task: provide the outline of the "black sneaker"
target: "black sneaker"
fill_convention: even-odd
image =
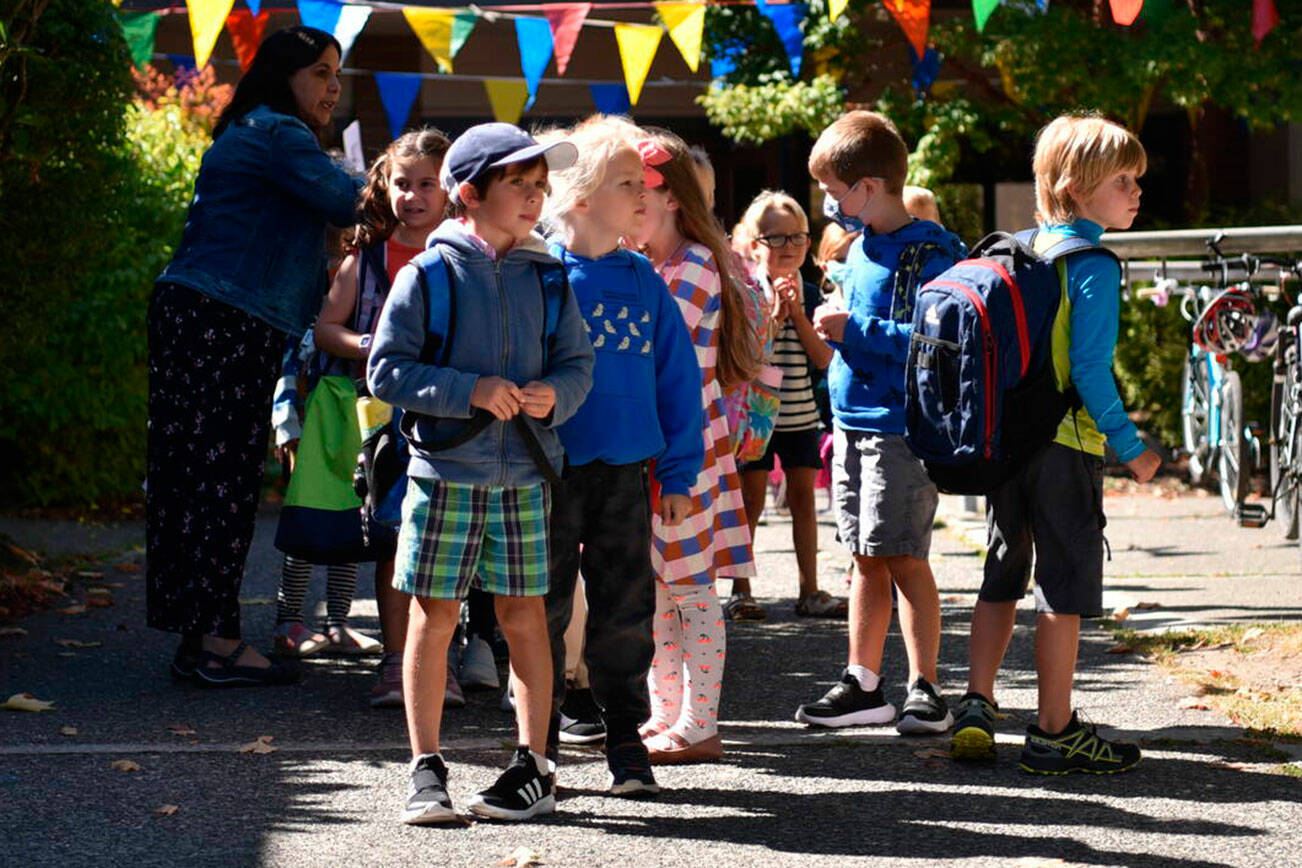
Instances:
[[[546,774],[540,773],[528,747],[519,745],[511,762],[493,785],[472,797],[468,805],[469,810],[476,815],[494,819],[518,821],[553,812],[555,808],[554,775],[550,769]]]
[[[1093,774],[1112,774],[1127,771],[1138,763],[1141,757],[1140,749],[1136,745],[1106,740],[1097,734],[1095,725],[1079,721],[1074,711],[1071,720],[1063,732],[1052,736],[1035,725],[1028,726],[1026,739],[1019,763],[1021,770],[1028,773],[1051,775],[1065,775],[1077,771]]]
[[[423,754],[411,762],[408,796],[402,815],[403,823],[415,825],[424,825],[457,822],[459,818],[453,807],[446,789],[448,770],[438,754]]]
[[[854,675],[847,670],[843,672],[841,680],[818,701],[800,706],[795,715],[795,720],[809,725],[827,727],[842,727],[860,725],[880,725],[890,723],[895,717],[895,708],[885,701],[882,695],[880,682],[873,691],[865,692]]]
[[[620,744],[607,748],[607,761],[611,776],[611,781],[608,791],[611,795],[626,796],[655,795],[661,791],[653,775],[647,748],[634,734],[631,740],[622,740]]]
[[[560,722],[559,739],[561,743],[582,745],[599,743],[606,738],[606,729],[601,717],[601,712],[594,699],[590,689],[571,689],[566,692],[565,699],[560,708]]]
[[[951,757],[956,760],[986,761],[995,759],[994,727],[997,716],[997,705],[977,692],[967,692],[957,705],[957,716],[950,749]]]
[[[936,690],[926,679],[920,677],[911,685],[896,726],[898,732],[902,734],[931,734],[947,732],[954,720],[947,706]]]

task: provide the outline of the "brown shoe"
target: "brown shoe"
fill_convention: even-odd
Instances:
[[[648,745],[648,751],[651,765],[683,764],[717,762],[723,757],[723,746],[721,737],[717,734],[695,743],[689,743],[680,735],[670,732],[666,732],[657,737],[669,741],[673,746],[666,749],[661,749]]]

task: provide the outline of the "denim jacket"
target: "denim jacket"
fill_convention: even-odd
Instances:
[[[319,310],[326,287],[325,231],[327,222],[343,227],[357,220],[356,203],[363,181],[349,175],[326,155],[304,122],[261,106],[231,124],[204,154],[181,241],[158,281],[182,285],[243,310],[289,335],[301,334]]]

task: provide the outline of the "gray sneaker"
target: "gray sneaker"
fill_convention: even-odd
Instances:
[[[896,725],[897,731],[902,734],[933,734],[946,732],[953,723],[953,717],[943,699],[936,690],[926,679],[919,677],[910,687],[909,692]]]
[[[468,690],[497,690],[501,687],[496,664],[491,646],[484,639],[473,635],[468,641],[462,651],[459,670],[457,677],[461,686]]]
[[[457,822],[460,818],[453,808],[446,789],[448,773],[447,768],[438,754],[424,754],[411,761],[408,796],[402,815],[402,822],[414,825],[425,825]]]

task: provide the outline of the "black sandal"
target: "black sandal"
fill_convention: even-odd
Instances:
[[[236,662],[249,645],[242,641],[229,655],[223,656],[205,650],[200,652],[194,671],[194,680],[198,686],[207,688],[253,686],[275,686],[296,683],[300,677],[300,671],[275,662],[266,667],[239,666]],[[209,666],[213,661],[221,665]]]
[[[178,647],[170,667],[170,672],[174,680],[181,681],[188,681],[194,678],[199,657],[202,652],[201,638],[198,634],[193,636],[185,635]]]

